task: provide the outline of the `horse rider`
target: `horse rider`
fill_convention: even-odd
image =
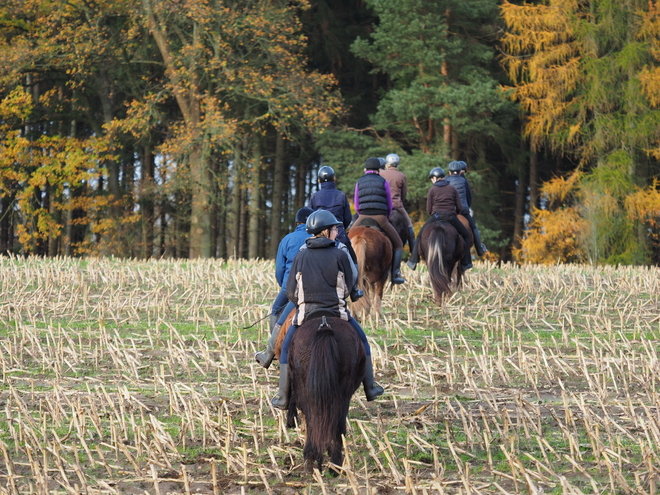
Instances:
[[[276,257],[276,270],[275,275],[278,284],[281,288],[272,306],[270,317],[270,334],[266,351],[255,353],[255,359],[263,368],[268,368],[273,360],[275,349],[275,345],[281,326],[285,322],[288,315],[295,306],[287,299],[286,286],[291,266],[296,255],[305,241],[311,235],[306,232],[306,222],[309,215],[314,211],[310,208],[302,207],[297,212],[295,217],[296,227],[294,231],[288,234],[281,240]]]
[[[315,311],[324,310],[332,312],[335,316],[349,322],[355,329],[365,349],[366,358],[365,376],[363,382],[366,399],[371,402],[384,393],[383,388],[374,381],[370,347],[363,330],[348,310],[346,300],[349,296],[350,288],[354,286],[356,273],[347,252],[339,248],[335,240],[338,234],[338,227],[341,223],[327,210],[318,210],[309,215],[306,225],[308,232],[314,236],[306,239],[305,243],[296,256],[291,267],[291,274],[287,282],[287,296],[296,306],[296,313],[283,343],[280,360],[279,394],[272,399],[273,406],[282,409],[287,409],[289,400],[288,351],[293,336],[298,327],[312,318]]]
[[[370,218],[376,221],[385,235],[389,238],[393,246],[393,258],[391,272],[391,284],[402,284],[406,282],[402,277],[400,272],[403,244],[397,232],[388,219],[392,211],[392,199],[389,182],[379,175],[380,163],[377,157],[371,157],[366,160],[364,168],[365,175],[357,181],[354,196],[354,205],[359,217],[352,226],[356,227],[360,225],[365,218]]]
[[[386,156],[385,161],[385,169],[379,174],[387,180],[390,186],[392,201],[392,205],[393,209],[398,211],[406,221],[408,232],[408,240],[409,248],[412,250],[415,236],[412,223],[403,203],[406,199],[407,193],[407,179],[405,174],[398,170],[400,162],[400,158],[397,154],[391,153]]]
[[[461,265],[462,270],[465,271],[472,268],[470,249],[471,245],[471,239],[469,231],[460,221],[457,216],[461,210],[462,206],[458,192],[445,178],[445,173],[443,169],[439,167],[435,167],[430,171],[429,176],[433,184],[429,189],[427,195],[427,212],[431,215],[418,234],[413,250],[407,264],[414,271],[419,260],[419,244],[423,231],[430,223],[438,221],[445,221],[451,224],[463,238],[465,242],[465,250]]]
[[[474,236],[474,243],[476,252],[479,256],[483,256],[487,250],[486,246],[482,243],[480,233],[477,227],[474,219],[470,212],[472,200],[472,194],[470,186],[465,176],[465,172],[467,168],[466,162],[462,161],[453,161],[448,165],[449,175],[445,179],[457,189],[461,200],[462,208],[459,213],[465,217],[468,221]]]
[[[318,172],[318,181],[320,189],[311,195],[309,202],[309,206],[315,211],[321,209],[329,211],[341,222],[338,226],[338,234],[336,239],[346,245],[349,252],[354,263],[357,263],[357,259],[346,230],[352,219],[351,209],[346,194],[336,188],[336,176],[334,170],[329,166],[322,166]]]

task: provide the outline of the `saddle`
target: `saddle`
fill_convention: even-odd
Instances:
[[[359,226],[376,229],[377,230],[381,232],[383,231],[377,221],[371,218],[367,217],[360,221],[360,222]]]
[[[310,312],[306,317],[306,321],[309,321],[315,319],[330,317],[337,317],[336,313],[330,310],[323,308],[319,308]]]

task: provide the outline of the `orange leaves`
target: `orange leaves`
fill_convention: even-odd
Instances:
[[[554,211],[544,210],[535,210],[534,219],[526,236],[522,241],[520,249],[514,251],[514,255],[519,261],[542,264],[549,264],[585,261],[586,256],[579,239],[586,227],[586,222],[581,217],[576,208],[568,207]]]

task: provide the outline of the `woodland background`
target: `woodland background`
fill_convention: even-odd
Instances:
[[[316,172],[323,163],[336,169],[339,189],[350,195],[367,157],[398,153],[409,182],[408,210],[415,221],[424,222],[428,170],[455,160],[466,160],[475,198],[475,216],[491,252],[501,259],[543,263],[578,262],[625,264],[659,264],[660,202],[660,14],[657,3],[639,0],[549,0],[529,3],[488,0],[138,0],[2,0],[0,10],[0,253],[74,256],[268,258],[275,255],[280,238],[293,228],[293,215],[315,189]]]

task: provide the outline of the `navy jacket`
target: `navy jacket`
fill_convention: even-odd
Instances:
[[[472,195],[470,187],[468,182],[466,178],[462,175],[450,175],[444,178],[457,189],[462,204],[463,210],[469,210],[472,200]]]

